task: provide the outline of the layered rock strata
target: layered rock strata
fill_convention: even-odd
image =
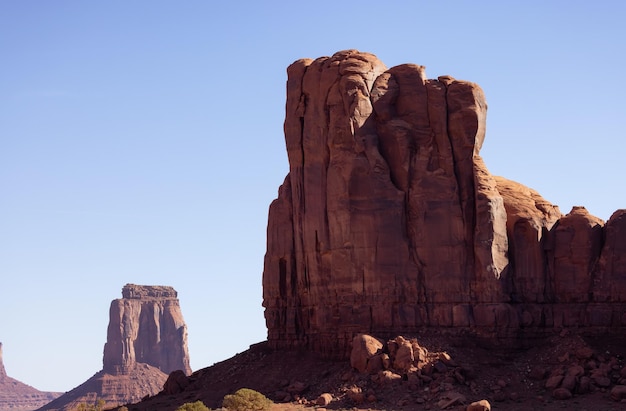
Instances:
[[[479,153],[485,137],[487,103],[479,85],[445,76],[428,80],[423,66],[405,64],[388,69],[374,55],[349,49],[324,58],[296,60],[288,69],[286,114],[284,128],[290,169],[277,198],[270,206],[263,280],[263,298],[269,343],[276,347],[306,347],[334,356],[347,356],[353,336],[362,332],[383,337],[413,333],[431,327],[508,342],[520,341],[558,327],[574,327],[596,332],[623,330],[626,325],[626,210],[617,211],[606,224],[578,206],[566,216],[532,189],[489,173]]]
[[[124,373],[138,363],[148,364],[166,373],[176,370],[183,370],[187,375],[191,373],[187,343],[187,328],[183,318],[176,292],[172,287],[160,286],[144,286],[129,284],[122,289],[123,298],[112,301],[110,308],[110,319],[107,334],[107,341],[104,348],[103,371],[113,374]]]
[[[61,395],[61,393],[40,391],[7,375],[3,362],[2,353],[2,343],[0,343],[0,411],[27,411],[34,410],[48,403]]]
[[[176,292],[172,287],[162,286],[147,286],[128,284],[122,290],[123,298],[112,301],[110,308],[110,317],[107,334],[107,341],[104,348],[103,369],[84,383],[43,407],[40,410],[70,410],[82,403],[94,404],[99,400],[105,401],[107,407],[138,401],[147,396],[155,395],[162,390],[169,373],[179,370],[188,376],[191,372],[187,344],[187,328],[183,318]]]

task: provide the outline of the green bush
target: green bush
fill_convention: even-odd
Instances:
[[[175,411],[210,411],[210,409],[201,401],[195,401],[197,402],[190,403],[186,403],[176,409]]]
[[[223,400],[223,407],[228,409],[230,411],[262,411],[269,410],[273,402],[259,392],[247,388],[243,388],[230,395],[226,395]]]

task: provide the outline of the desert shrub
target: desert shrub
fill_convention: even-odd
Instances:
[[[230,395],[226,395],[223,400],[223,407],[228,409],[230,411],[262,411],[269,410],[273,402],[260,393],[251,389],[243,388]]]
[[[74,410],[77,411],[102,411],[104,408],[106,402],[102,399],[98,399],[95,404],[80,403]]]
[[[197,402],[190,403],[186,403],[176,409],[175,411],[210,411],[210,409],[201,401],[195,401]]]

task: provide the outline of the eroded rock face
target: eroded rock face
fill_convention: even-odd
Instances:
[[[579,207],[566,216],[531,188],[490,174],[479,154],[485,135],[487,102],[479,85],[445,76],[428,80],[423,66],[407,64],[388,69],[374,55],[349,49],[326,58],[296,60],[287,70],[287,99],[284,129],[290,169],[275,201],[270,205],[263,281],[264,305],[270,343],[277,347],[306,347],[331,355],[347,356],[353,336],[364,332],[379,336],[414,332],[425,327],[448,327],[491,338],[516,339],[520,334],[533,335],[556,326],[623,327],[626,323],[624,304],[592,306],[588,303],[622,302],[626,299],[625,214],[617,212],[606,225]]]
[[[115,374],[123,373],[137,363],[145,363],[157,368],[167,374],[176,370],[181,370],[187,375],[191,373],[187,343],[187,329],[182,314],[176,292],[172,287],[158,286],[144,286],[128,284],[122,290],[123,298],[111,302],[110,319],[104,351],[103,370],[108,373]]]

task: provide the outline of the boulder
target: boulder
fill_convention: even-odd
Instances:
[[[350,362],[351,366],[360,372],[366,372],[368,369],[368,361],[378,353],[383,348],[383,343],[374,337],[365,334],[361,334],[354,337],[352,344],[352,348],[350,356]]]
[[[328,405],[332,402],[333,396],[329,393],[323,393],[316,399],[315,404],[319,406],[324,406],[324,407]]]
[[[366,397],[365,395],[359,387],[350,387],[346,392],[347,397],[353,402],[356,404],[361,404],[366,401]]]
[[[466,398],[463,394],[454,391],[450,391],[443,394],[437,404],[441,409],[445,409],[455,404],[459,404],[464,403],[468,400]]]
[[[566,388],[562,387],[553,390],[552,395],[555,399],[562,400],[566,400],[572,398],[572,394],[570,390]]]
[[[417,340],[416,339],[412,339],[411,341],[413,349],[415,360],[418,364],[426,362],[427,358],[428,351],[425,347],[421,346]]]
[[[560,385],[561,388],[565,388],[571,392],[575,392],[574,391],[577,385],[578,380],[576,376],[568,374],[566,374],[563,378]]]
[[[479,400],[481,401],[477,401],[473,402],[467,406],[466,411],[491,411],[491,407],[490,403],[486,400]]]
[[[584,394],[590,392],[591,388],[591,381],[589,377],[587,376],[581,376],[576,391],[576,393],[580,394]]]
[[[414,361],[414,357],[413,348],[411,342],[406,340],[399,336],[396,340],[397,344],[397,348],[393,362],[393,368],[398,371],[404,372],[408,372],[413,366]]]
[[[592,348],[588,347],[582,347],[577,350],[575,354],[578,359],[587,360],[591,359],[593,357],[594,351]]]
[[[577,377],[584,375],[585,371],[583,367],[579,365],[576,364],[569,367],[566,372],[566,375]]]
[[[381,385],[390,384],[392,384],[398,382],[402,380],[402,376],[389,370],[383,370],[385,371],[381,371],[378,375],[378,380]]]
[[[622,401],[622,400],[626,399],[626,386],[624,385],[616,385],[611,389],[610,394],[611,398],[616,401]]]
[[[450,367],[454,367],[458,366],[458,365],[447,352],[440,352],[438,355],[438,359],[445,364],[445,365]]]
[[[372,375],[377,374],[381,371],[390,367],[390,360],[387,354],[383,353],[375,355],[368,360],[367,365],[366,372]]]
[[[564,377],[561,375],[556,375],[549,377],[545,384],[545,388],[549,390],[555,389],[555,388],[559,387]]]
[[[595,385],[602,388],[606,388],[610,387],[611,383],[611,379],[609,377],[600,375],[597,375],[593,376],[592,374],[591,380]]]

